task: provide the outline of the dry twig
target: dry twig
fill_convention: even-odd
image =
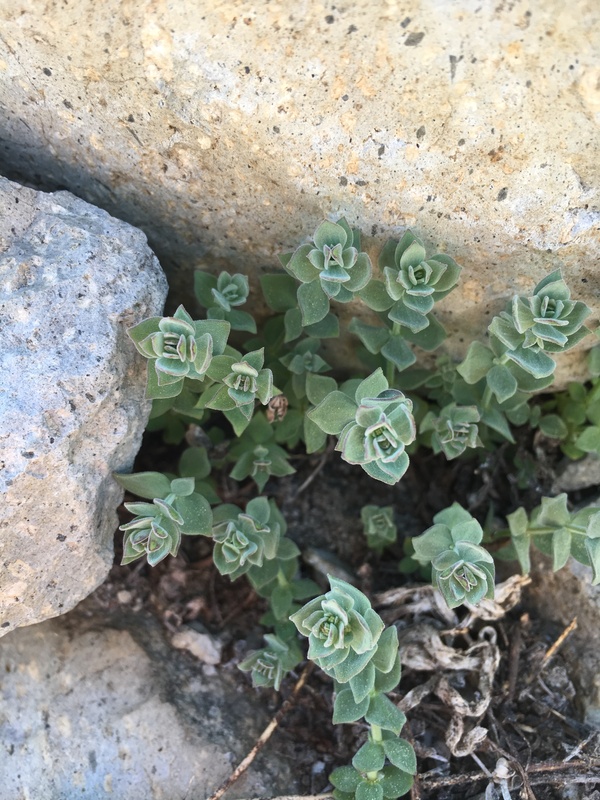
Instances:
[[[305,481],[303,482],[294,495],[293,500],[296,500],[301,493],[311,484],[326,464],[334,448],[333,440],[331,440],[315,468]]]
[[[560,648],[566,639],[577,627],[577,617],[574,617],[573,619],[547,651],[544,656],[539,669],[540,673],[544,669],[552,658]]]
[[[309,662],[303,671],[292,692],[291,696],[285,701],[280,709],[265,729],[250,752],[242,761],[227,780],[207,800],[219,800],[231,787],[250,766],[260,751],[267,742],[283,718],[295,703],[298,694],[304,685],[314,667],[313,663]],[[279,798],[279,800],[293,800],[293,796],[288,798]]]

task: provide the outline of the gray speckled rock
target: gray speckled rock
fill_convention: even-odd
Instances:
[[[102,618],[63,617],[13,632],[0,642],[0,780],[2,800],[102,800],[110,798],[121,800],[205,800],[230,773],[252,746],[269,719],[269,712],[248,687],[240,692],[227,673],[200,667],[192,656],[169,646],[158,623],[146,615],[118,615],[122,630],[111,629]],[[286,758],[261,758],[232,788],[227,798],[272,797],[298,788],[291,779]]]
[[[105,578],[112,561],[112,540],[117,525],[116,508],[123,494],[111,477],[111,471],[129,469],[139,446],[150,404],[144,399],[145,367],[124,332],[127,326],[161,311],[167,286],[157,259],[150,250],[143,233],[64,191],[48,196],[0,179],[0,493],[0,634],[66,612],[90,592]]]
[[[562,264],[576,296],[599,311],[597,264],[600,253],[599,161],[600,131],[599,3],[588,0],[548,0],[534,4],[472,0],[358,0],[335,7],[320,0],[308,3],[193,0],[136,2],[80,0],[77,4],[4,3],[0,11],[0,166],[39,184],[65,187],[144,229],[182,297],[190,294],[190,269],[200,263],[250,271],[279,268],[274,254],[295,248],[325,216],[343,214],[378,244],[408,226],[464,265],[460,288],[441,303],[441,317],[452,335],[446,349],[459,356],[513,293],[528,293],[543,276]],[[560,377],[584,374],[576,352],[567,358]],[[343,364],[349,353],[336,348]]]

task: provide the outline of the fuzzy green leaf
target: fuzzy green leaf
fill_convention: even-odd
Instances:
[[[561,440],[568,436],[568,431],[567,427],[561,418],[556,414],[549,414],[541,417],[539,424],[539,428],[545,436]]]
[[[268,274],[260,277],[261,288],[266,302],[269,307],[276,312],[283,313],[297,306],[297,283],[290,275],[284,274]]]
[[[357,405],[344,393],[339,391],[333,391],[315,408],[308,412],[308,418],[317,425],[323,431],[328,434],[339,434],[344,426],[355,417]]]
[[[414,353],[404,340],[402,336],[396,335],[391,335],[381,349],[381,353],[389,362],[393,363],[398,370],[402,371],[411,366],[416,361],[416,357]]]
[[[383,768],[385,761],[385,754],[383,744],[377,743],[372,741],[368,741],[359,749],[352,760],[352,764],[355,769],[363,773],[372,772],[377,772]]]
[[[512,397],[517,392],[517,382],[515,378],[507,367],[502,365],[495,365],[489,371],[486,378],[487,384],[496,397],[500,404]]]
[[[375,678],[375,668],[370,661],[360,673],[352,678],[349,683],[352,692],[356,703],[359,703],[366,698],[373,689]]]
[[[577,436],[574,443],[577,448],[587,453],[600,453],[600,427],[595,425],[586,428],[579,436]]]
[[[353,318],[348,328],[349,331],[357,336],[370,353],[375,354],[379,353],[390,337],[390,333],[387,328],[380,326],[367,325],[357,318]]]
[[[457,367],[457,371],[468,384],[474,384],[486,376],[492,365],[494,356],[490,349],[478,341],[474,341],[470,346],[464,361]]]
[[[298,289],[297,297],[298,301],[298,305],[302,314],[302,326],[312,325],[323,320],[329,311],[329,300],[323,291],[319,280],[312,281],[314,282],[302,284]]]
[[[400,680],[401,674],[401,666],[400,655],[398,653],[391,669],[385,673],[377,670],[376,673],[374,688],[377,692],[386,693],[394,690],[397,686]],[[412,561],[413,565],[416,562]]]
[[[151,499],[157,498],[164,499],[171,493],[171,481],[164,475],[157,472],[142,472],[137,474],[123,475],[113,473],[113,477],[126,490],[142,498]]]
[[[382,786],[378,783],[374,783],[370,781],[363,780],[358,786],[355,793],[356,800],[383,800],[384,796]]]
[[[389,385],[381,368],[379,368],[361,382],[358,386],[355,392],[355,398],[357,405],[365,398],[376,398],[382,392],[388,389]]]
[[[394,766],[389,766],[384,767],[381,782],[384,797],[391,800],[395,800],[408,792],[412,785],[413,781],[412,776]]]
[[[404,713],[397,708],[385,695],[378,694],[370,699],[369,707],[365,717],[366,721],[372,725],[377,725],[385,730],[389,730],[398,735],[406,721]]]
[[[415,753],[413,748],[408,742],[403,739],[385,739],[382,744],[386,755],[392,764],[399,769],[411,775],[416,774],[417,766]]]
[[[336,789],[339,789],[344,792],[354,792],[361,779],[360,775],[353,767],[347,766],[336,768],[329,776],[332,784]]]
[[[388,310],[392,306],[393,301],[388,295],[385,284],[381,281],[377,280],[371,280],[359,293],[360,297],[365,304],[374,311],[381,312]]]
[[[176,508],[183,518],[184,522],[180,527],[182,532],[187,535],[201,535],[208,536],[211,534],[213,518],[211,509],[208,500],[198,493],[194,492],[193,494],[183,497],[178,497],[175,503]]]
[[[320,321],[310,325],[306,325],[304,330],[307,335],[320,339],[331,338],[335,338],[339,337],[340,331],[339,319],[334,313],[330,312]]]
[[[353,694],[350,688],[344,688],[336,694],[333,711],[333,723],[336,724],[355,722],[366,714],[369,706],[369,698],[365,697],[361,702],[357,703],[354,699]]]
[[[334,378],[313,373],[309,373],[306,378],[306,393],[309,401],[315,406],[322,402],[328,394],[337,390],[337,384]]]

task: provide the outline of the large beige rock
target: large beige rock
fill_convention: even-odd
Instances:
[[[130,470],[139,446],[151,404],[144,398],[145,366],[126,334],[126,327],[161,312],[167,288],[164,275],[142,232],[64,191],[50,195],[28,189],[0,178],[0,496],[0,636],[14,629],[67,612],[104,580],[112,564],[114,533],[118,524],[116,510],[124,494],[110,472]]]
[[[171,273],[180,296],[189,291],[189,269],[201,263],[247,271],[276,266],[275,253],[295,247],[325,216],[343,214],[379,243],[409,225],[432,246],[446,250],[465,266],[460,289],[444,301],[442,318],[452,335],[449,350],[460,355],[514,291],[528,293],[542,276],[562,265],[576,296],[598,309],[597,259],[600,253],[598,200],[600,92],[600,7],[592,0],[548,0],[533,5],[475,0],[356,1],[341,6],[274,0],[270,3],[145,0],[40,4],[29,0],[15,0],[0,7],[0,106],[0,157],[3,169],[47,186],[64,186],[142,228]],[[566,374],[576,375],[578,367],[570,363]]]

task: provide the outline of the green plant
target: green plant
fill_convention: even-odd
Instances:
[[[114,475],[122,487],[143,498],[150,499],[151,503],[137,502],[125,504],[126,509],[136,516],[132,521],[119,526],[125,533],[122,564],[127,564],[146,555],[149,565],[154,566],[168,555],[177,555],[182,535],[208,535],[212,522],[212,514],[209,502],[200,494],[195,491],[195,479],[184,477],[171,480],[165,475],[155,472],[147,472],[134,475]]]
[[[247,277],[241,274],[230,275],[226,272],[221,272],[218,278],[209,273],[197,270],[194,277],[195,293],[198,300],[207,310],[207,318],[225,320],[230,323],[232,330],[244,331],[256,333],[256,322],[252,316],[238,308],[247,301],[249,293],[249,282]]]
[[[545,436],[559,440],[562,452],[570,459],[577,460],[581,458],[587,453],[594,453],[600,456],[600,380],[596,377],[588,387],[578,383],[570,383],[565,392],[560,392],[539,406],[533,406],[529,422],[534,427],[538,427]]]
[[[295,469],[289,464],[287,451],[275,443],[275,430],[262,413],[256,413],[252,418],[248,426],[237,442],[230,450],[229,456],[237,462],[229,475],[236,480],[241,481],[248,477],[252,477],[261,492],[262,492],[270,476],[281,477],[295,473]]]
[[[297,294],[297,304],[302,316],[302,326],[321,322],[329,311],[329,300],[334,299],[338,302],[346,303],[353,299],[356,293],[368,283],[372,270],[371,262],[367,254],[360,252],[360,233],[356,230],[351,230],[345,219],[341,218],[335,223],[325,221],[317,228],[311,244],[302,245],[294,252],[281,255],[280,260],[287,272],[300,282]]]
[[[357,800],[397,798],[409,791],[416,768],[416,761],[412,747],[398,736],[406,720],[405,716],[385,695],[398,685],[401,670],[396,628],[386,628],[364,594],[346,582],[329,576],[331,591],[312,600],[289,618],[309,641],[308,657],[333,679],[336,689],[333,718],[334,723],[352,723],[364,717],[369,726],[368,740],[354,756],[352,766],[337,768],[330,776],[336,800]]]
[[[344,386],[342,391],[333,390],[307,415],[326,434],[340,435],[335,449],[341,451],[344,460],[352,464],[358,464],[372,477],[389,484],[395,484],[404,474],[410,462],[405,448],[415,440],[416,429],[412,411],[412,402],[401,391],[389,388],[388,382],[380,369],[357,385],[352,381]]]
[[[432,432],[430,443],[434,453],[443,452],[448,460],[454,459],[464,453],[467,448],[475,448],[483,445],[479,436],[477,424],[480,420],[480,414],[476,406],[458,406],[454,403],[450,403],[442,408],[437,416],[433,411],[429,411],[422,420],[420,427],[420,433]]]
[[[524,508],[519,508],[507,517],[509,524],[512,545],[524,573],[528,573],[530,569],[530,549],[532,542],[542,552],[552,557],[554,571],[563,567],[570,556],[593,570],[593,584],[600,584],[600,508],[589,507],[576,512],[570,512],[567,503],[568,499],[566,493],[553,498],[542,498],[541,504],[528,515]]]
[[[363,523],[363,528],[369,547],[380,553],[385,547],[394,543],[397,539],[397,528],[394,522],[394,511],[393,506],[381,507],[373,505],[366,505],[361,510],[361,519]]]
[[[116,477],[124,488],[148,502],[125,503],[134,518],[120,527],[125,532],[123,564],[145,557],[151,566],[177,552],[183,535],[202,535],[212,540],[214,568],[232,580],[246,580],[265,601],[265,647],[247,656],[240,665],[257,687],[279,688],[287,672],[302,661],[296,630],[309,638],[309,657],[335,681],[334,723],[349,723],[364,718],[369,727],[368,738],[349,765],[331,774],[337,800],[397,798],[409,790],[416,767],[413,748],[398,737],[405,717],[386,695],[395,689],[400,679],[397,632],[386,628],[365,595],[346,582],[330,577],[331,590],[318,598],[319,586],[302,576],[298,547],[286,534],[286,523],[274,500],[265,495],[271,480],[292,474],[291,451],[302,445],[308,454],[324,452],[332,435],[342,459],[389,486],[403,478],[416,447],[427,447],[451,460],[477,448],[492,450],[503,442],[515,443],[512,428],[527,423],[560,440],[564,452],[572,458],[600,450],[600,345],[590,355],[591,389],[576,385],[540,404],[530,402],[533,395],[551,384],[555,365],[553,356],[571,348],[589,332],[584,324],[591,310],[573,299],[558,269],[539,282],[530,296],[517,296],[489,325],[487,342],[472,342],[461,364],[442,354],[431,369],[416,365],[419,350],[435,351],[447,336],[434,309],[456,286],[462,268],[446,253],[428,257],[422,240],[409,230],[384,244],[375,271],[356,231],[343,219],[321,222],[309,243],[279,257],[285,271],[260,277],[261,294],[274,315],[260,324],[240,307],[247,302],[251,288],[246,275],[195,273],[195,294],[207,317],[195,321],[181,305],[171,317],[145,319],[128,331],[137,349],[148,361],[147,396],[153,399],[150,427],[171,443],[180,444],[194,428],[202,437],[181,453],[175,475],[150,472]],[[481,525],[457,503],[435,515],[432,527],[412,540],[403,537],[401,570],[432,579],[451,608],[493,597],[495,572]],[[600,509],[569,512],[565,496],[545,500],[529,517],[523,508],[509,515],[508,548],[528,571],[530,543],[552,556],[557,569],[571,555],[594,570],[594,582],[600,582]],[[340,332],[337,303],[363,305],[346,329],[360,340],[359,354],[366,367],[351,374],[333,370],[328,361]],[[368,545],[380,554],[397,540],[393,506],[367,505],[360,512]],[[253,480],[259,494],[238,504],[223,503],[214,476],[230,465],[231,481]],[[236,349],[227,342],[231,330],[237,331]],[[253,489],[248,482],[240,496]]]
[[[183,391],[185,379],[192,381],[203,381],[213,357],[223,352],[225,348],[230,328],[227,322],[206,320],[194,321],[181,305],[172,317],[150,318],[129,329],[128,333],[139,352],[149,360],[148,375],[147,396],[154,399],[165,399],[175,397]]]
[[[464,509],[457,502],[434,516],[434,525],[421,535],[412,539],[416,559],[422,564],[431,564],[434,581],[450,608],[456,607],[465,602],[476,604],[483,598],[493,598],[495,570],[492,556],[480,544],[483,538],[483,531],[479,523]]]
[[[303,654],[297,643],[291,639],[284,640],[276,635],[267,633],[264,638],[268,646],[252,653],[238,665],[240,670],[251,673],[253,685],[257,688],[273,688],[278,692],[283,677],[299,663],[303,660]]]

